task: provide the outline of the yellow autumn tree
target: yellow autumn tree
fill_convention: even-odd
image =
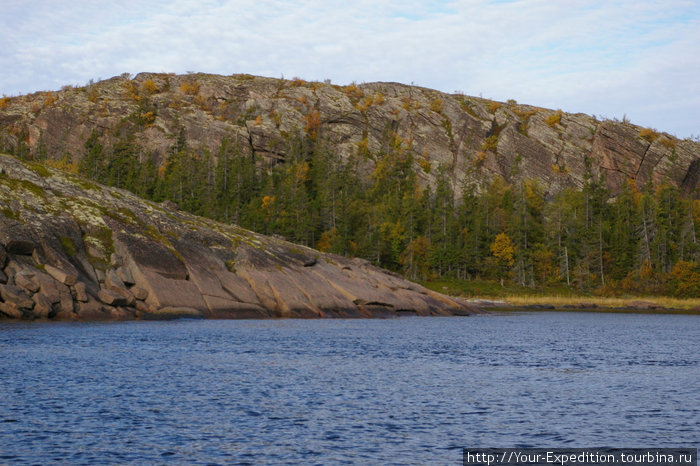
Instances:
[[[687,298],[700,296],[700,267],[696,262],[679,260],[674,266],[670,273],[671,282],[674,289],[675,294],[680,297]]]
[[[496,263],[501,284],[503,286],[505,275],[508,273],[508,269],[514,265],[514,255],[516,249],[508,235],[504,232],[498,234],[490,246],[491,252]]]
[[[429,239],[423,236],[419,236],[411,241],[406,248],[401,254],[399,260],[403,267],[406,274],[409,278],[414,280],[419,279],[425,280],[428,276],[429,268],[429,254],[431,245]]]

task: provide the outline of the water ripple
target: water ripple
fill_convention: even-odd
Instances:
[[[373,463],[392,464],[459,463],[462,447],[571,446],[599,445],[696,447],[700,424],[700,357],[697,351],[700,329],[697,316],[616,315],[573,313],[524,313],[476,318],[406,318],[382,320],[187,321],[96,324],[0,324],[0,347],[4,351],[0,371],[0,463],[138,464],[344,464]]]

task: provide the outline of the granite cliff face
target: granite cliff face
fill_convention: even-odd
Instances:
[[[116,320],[141,318],[154,319],[177,317],[240,318],[287,317],[363,317],[408,315],[469,315],[479,309],[434,292],[370,265],[366,261],[335,256],[184,213],[169,203],[157,204],[144,201],[126,191],[99,186],[67,173],[0,154],[0,319]]]
[[[85,152],[84,143],[95,129],[107,150],[124,134],[134,135],[144,154],[163,164],[171,147],[182,133],[190,147],[206,148],[214,155],[225,137],[244,153],[253,152],[263,160],[284,162],[292,136],[307,134],[324,141],[332,151],[347,156],[362,152],[379,154],[391,138],[412,152],[422,184],[433,183],[438,166],[447,169],[455,186],[463,179],[488,180],[497,174],[509,181],[537,178],[553,191],[569,186],[582,187],[587,173],[602,174],[613,193],[630,177],[639,183],[668,181],[690,193],[696,189],[700,172],[700,144],[622,122],[602,120],[583,114],[571,114],[509,102],[503,103],[393,83],[375,83],[341,86],[324,83],[277,79],[241,75],[225,76],[197,74],[179,75],[142,73],[133,78],[124,75],[82,87],[0,100],[0,143],[9,151],[58,159],[64,157],[77,161]],[[368,157],[365,169],[369,172],[376,161]]]

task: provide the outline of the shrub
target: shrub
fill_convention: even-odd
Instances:
[[[501,107],[501,103],[495,101],[490,103],[489,108],[490,113],[495,113]]]
[[[141,98],[138,94],[138,88],[137,84],[129,80],[130,81],[125,81],[122,85],[124,89],[124,94],[126,98],[137,102],[141,100]]]
[[[674,140],[666,136],[664,136],[660,139],[660,143],[666,148],[670,150],[674,150],[676,145]]]
[[[514,110],[513,108],[513,113],[517,115],[519,117],[524,121],[528,120],[539,111],[536,109],[525,110],[516,108]]]
[[[0,98],[0,109],[6,108],[8,104],[10,98],[5,95],[4,94],[2,98]]]
[[[498,142],[498,136],[494,134],[486,138],[483,142],[481,147],[482,151],[496,150]]]
[[[551,165],[552,170],[555,174],[566,175],[569,173],[568,169],[565,165],[561,164],[552,164],[552,167]]]
[[[145,125],[149,126],[153,124],[155,120],[156,116],[154,112],[152,111],[148,111],[140,114],[140,118]]]
[[[142,83],[141,88],[144,93],[148,95],[154,94],[154,93],[158,92],[158,88],[156,84],[151,78],[148,79]]]
[[[562,123],[561,122],[561,118],[563,113],[562,110],[557,110],[556,112],[546,117],[545,122],[548,125],[553,128],[557,125]]]
[[[359,101],[354,107],[359,111],[364,113],[365,112],[373,105],[374,99],[371,97],[365,97],[365,98]]]
[[[77,174],[79,170],[78,162],[73,162],[69,154],[64,154],[64,156],[57,160],[53,159],[46,159],[43,163],[48,166],[54,168],[67,172]]]
[[[421,158],[417,161],[425,173],[429,173],[431,172],[432,166],[430,162],[427,159]]]
[[[87,93],[88,100],[93,103],[97,102],[99,97],[99,93],[96,87],[96,86],[93,85],[88,88]]]
[[[439,98],[437,98],[432,101],[430,105],[430,109],[434,112],[438,113],[442,113],[443,107],[443,100]]]
[[[200,84],[195,81],[185,81],[180,85],[179,89],[182,93],[190,95],[197,95],[199,92],[199,85]]]
[[[644,139],[650,143],[652,143],[659,137],[659,133],[654,130],[655,129],[649,128],[644,128],[639,131],[639,136]]]
[[[49,92],[46,97],[44,101],[44,106],[47,107],[53,106],[58,100],[58,96],[54,93],[53,92]]]
[[[359,99],[364,97],[364,93],[362,89],[360,89],[354,82],[349,85],[342,87],[341,91],[347,95],[352,99]]]

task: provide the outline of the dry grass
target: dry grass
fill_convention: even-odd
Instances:
[[[510,304],[518,306],[539,305],[552,305],[556,307],[573,306],[581,306],[585,304],[593,304],[598,307],[607,308],[632,308],[637,307],[635,303],[645,302],[669,309],[682,309],[686,310],[700,307],[700,299],[684,299],[668,297],[644,297],[622,298],[598,297],[556,296],[510,296],[503,299]]]

